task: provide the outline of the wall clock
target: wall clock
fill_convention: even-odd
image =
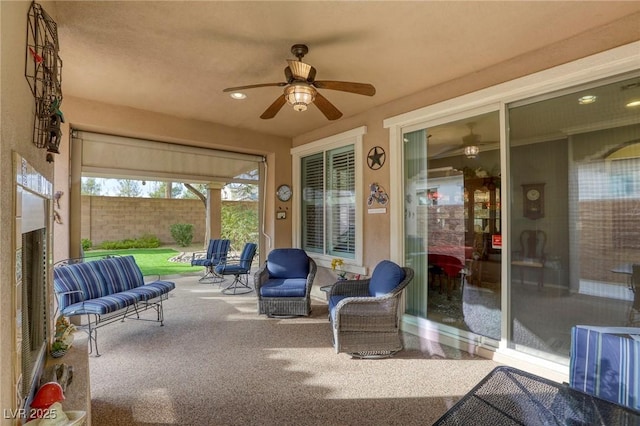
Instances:
[[[522,184],[523,192],[523,216],[535,220],[544,217],[544,183],[537,183],[533,184]]]
[[[285,184],[283,184],[278,187],[276,192],[277,196],[280,201],[286,202],[290,200],[292,196],[292,190],[290,186]]]

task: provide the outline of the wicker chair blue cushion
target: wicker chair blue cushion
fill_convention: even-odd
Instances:
[[[271,251],[267,257],[267,259],[254,275],[254,285],[258,298],[258,313],[270,316],[288,317],[297,316],[308,316],[311,311],[311,301],[310,294],[317,268],[314,260],[308,256],[304,250],[295,248],[279,248]]]
[[[382,260],[375,268],[369,281],[368,294],[371,297],[379,297],[384,296],[392,292],[405,278],[405,273],[401,267],[393,262],[388,260]],[[335,320],[336,307],[343,299],[354,296],[348,295],[332,295],[329,299],[329,310],[332,320]]]
[[[402,291],[410,282],[414,275],[413,269],[409,267],[402,267],[390,261],[382,261],[375,267],[371,278],[356,280],[345,280],[336,282],[331,288],[329,295],[330,322],[333,334],[333,342],[336,353],[345,352],[358,357],[370,357],[375,358],[391,356],[404,348],[400,337],[399,316],[398,306]]]
[[[266,267],[269,275],[269,279],[260,289],[261,295],[265,297],[304,297],[306,293],[307,278],[309,271],[309,262],[307,254],[304,250],[291,248],[292,249],[280,249],[270,252],[266,263]]]

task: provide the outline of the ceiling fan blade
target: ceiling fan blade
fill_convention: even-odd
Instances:
[[[294,77],[299,80],[306,80],[308,79],[313,68],[312,66],[306,63],[296,60],[287,60],[290,69]]]
[[[272,86],[281,87],[285,86],[289,83],[285,82],[281,82],[277,83],[267,83],[250,85],[234,87],[224,89],[223,92],[233,92],[241,90],[248,89],[263,87],[274,87]]]
[[[270,119],[274,117],[284,105],[286,101],[284,94],[282,94],[264,111],[260,118],[265,119]]]
[[[335,90],[353,93],[362,95],[371,96],[375,95],[376,91],[374,86],[370,84],[364,83],[349,82],[337,81],[314,81],[313,84],[316,88]]]
[[[315,98],[314,103],[318,108],[325,116],[329,120],[335,120],[340,118],[343,114],[330,102],[323,96],[319,93],[317,93]]]

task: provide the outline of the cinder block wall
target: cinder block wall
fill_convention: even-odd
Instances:
[[[191,223],[194,227],[193,244],[203,243],[205,235],[206,208],[200,199],[177,199],[82,196],[81,238],[91,240],[94,246],[104,241],[115,241],[130,238],[138,238],[145,234],[151,234],[157,236],[163,244],[175,244],[170,232],[170,225],[177,223]]]

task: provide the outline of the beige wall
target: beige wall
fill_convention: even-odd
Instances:
[[[11,2],[1,1],[0,6],[0,86],[1,90],[0,107],[0,183],[0,260],[0,305],[0,377],[0,409],[16,409],[15,396],[14,356],[15,346],[15,288],[12,284],[15,276],[15,260],[14,245],[15,233],[13,228],[14,206],[14,198],[12,153],[16,152],[28,161],[40,174],[53,182],[53,165],[45,161],[45,150],[36,148],[32,143],[34,100],[24,74],[27,14],[31,2]],[[7,425],[13,422],[1,416],[0,424]],[[42,5],[49,11],[53,11],[53,7],[46,3]]]

